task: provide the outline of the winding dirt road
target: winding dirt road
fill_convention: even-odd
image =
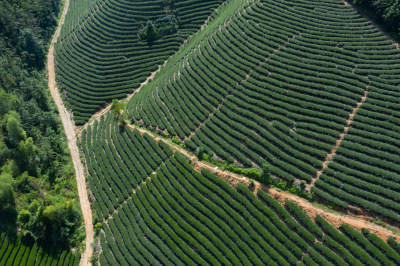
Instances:
[[[69,0],[65,0],[64,7],[58,26],[53,36],[49,50],[47,59],[48,77],[48,86],[58,109],[64,128],[68,144],[70,150],[75,171],[76,178],[79,198],[85,225],[86,237],[86,246],[80,261],[80,265],[92,265],[89,261],[92,254],[91,244],[94,240],[94,236],[92,222],[92,216],[89,199],[88,197],[84,172],[84,168],[80,158],[79,150],[76,142],[75,127],[71,115],[67,110],[64,105],[57,86],[55,76],[54,44],[56,43],[60,33],[61,27],[63,25],[69,5]]]
[[[314,220],[317,214],[325,218],[330,223],[338,229],[342,223],[348,224],[360,231],[362,228],[366,228],[370,229],[371,233],[374,233],[385,240],[390,236],[400,238],[400,235],[393,232],[381,226],[371,222],[367,219],[370,217],[363,215],[357,215],[337,214],[324,209],[304,199],[292,194],[283,191],[279,191],[273,188],[268,187],[254,180],[254,194],[257,195],[258,189],[264,190],[277,200],[283,205],[285,204],[285,200],[288,199],[295,202]],[[175,151],[179,152],[190,159],[192,164],[197,171],[201,171],[201,168],[206,168],[217,174],[221,178],[235,186],[239,183],[243,183],[244,185],[249,186],[251,182],[248,178],[226,171],[224,171],[204,162],[198,161],[197,157],[189,153],[179,146],[171,143],[147,130],[131,125],[127,126],[133,130],[136,129],[142,134],[147,133],[156,141],[163,141]]]

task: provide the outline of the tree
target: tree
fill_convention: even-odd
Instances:
[[[144,29],[140,31],[139,36],[141,40],[147,40],[148,43],[151,44],[159,37],[159,32],[155,25],[154,25],[152,21],[148,20]]]
[[[128,114],[127,116],[126,112],[124,112],[119,116],[118,121],[121,126],[126,127],[128,123]]]
[[[30,28],[26,28],[21,32],[20,43],[20,49],[22,49],[22,55],[24,58],[29,67],[35,67],[33,68],[43,69],[44,67],[44,57],[45,59],[43,46],[39,38],[34,34]]]
[[[17,103],[17,97],[13,95],[6,93],[5,90],[1,89],[0,90],[0,119],[2,119],[4,115],[8,113],[9,111],[14,109],[16,107]],[[1,79],[3,79],[4,78],[3,75]]]
[[[27,193],[28,193],[34,188],[32,187],[30,182],[34,180],[35,180],[35,178],[31,176],[28,175],[28,172],[25,171],[20,175],[16,177],[13,183],[13,187],[16,192]]]
[[[262,164],[262,171],[260,177],[260,182],[264,183],[265,184],[271,184],[272,182],[270,169],[270,165],[266,163]]]
[[[204,159],[203,156],[204,158],[204,154],[206,154],[206,150],[204,146],[200,146],[198,149],[197,154],[198,159],[200,160]]]
[[[17,84],[13,76],[6,72],[3,72],[0,77],[1,77],[0,80],[1,85],[8,91],[10,91],[16,87],[17,85]]]
[[[98,235],[102,227],[102,224],[100,223],[96,223],[94,227],[95,234]]]
[[[20,141],[25,139],[26,138],[26,134],[22,127],[20,117],[18,113],[14,111],[10,111],[5,117],[6,123],[6,128],[8,135],[8,139],[11,145],[15,147],[19,142]]]
[[[251,182],[248,187],[251,191],[254,191],[255,187],[255,185],[254,181],[251,181]]]
[[[23,226],[28,224],[30,220],[31,216],[31,213],[27,210],[21,210],[18,215],[18,220]]]
[[[17,155],[17,162],[21,171],[28,171],[30,175],[35,176],[37,175],[37,170],[39,162],[37,156],[37,148],[33,142],[33,141],[32,137],[28,137],[25,142],[24,140],[20,141],[18,148]]]
[[[61,0],[35,0],[31,1],[11,0],[1,0],[0,5],[0,167],[0,175],[9,174],[8,182],[0,182],[0,231],[16,226],[18,217],[16,210],[27,210],[31,214],[27,227],[37,238],[44,238],[49,231],[49,239],[55,240],[61,233],[61,227],[66,227],[65,234],[75,238],[75,226],[69,225],[71,219],[58,224],[56,219],[54,231],[52,226],[44,223],[43,212],[48,204],[53,205],[56,210],[58,205],[76,197],[74,183],[74,172],[61,123],[48,93],[45,65],[44,45],[48,43],[57,24],[56,18]],[[52,181],[57,179],[61,192],[57,192]],[[21,221],[28,215],[25,211],[20,216]],[[45,217],[49,217],[50,212],[49,208],[45,213]]]
[[[154,25],[151,21],[147,21],[146,29],[147,33],[147,39],[150,41],[154,41],[158,36],[158,32]]]
[[[121,102],[120,103],[117,99],[113,99],[112,104],[112,110],[114,114],[118,119],[120,115],[124,112],[125,104]]]
[[[1,175],[0,176],[0,213],[10,207],[12,207],[15,205],[14,198],[14,194],[12,186],[13,177],[9,174],[3,174]]]
[[[31,210],[30,211],[32,215],[29,223],[22,227],[26,230],[30,231],[33,236],[37,239],[42,237],[45,236],[47,229],[46,225],[43,221],[43,217],[44,207],[42,206],[38,206],[36,213]]]
[[[306,187],[306,182],[303,180],[301,180],[300,185],[300,189],[303,193],[305,191]]]
[[[399,0],[397,0],[397,1],[387,8],[385,10],[383,14],[383,17],[386,23],[391,27],[397,29],[400,25],[400,4]]]
[[[354,0],[354,4],[358,6],[362,6],[370,11],[373,17],[375,17],[379,20],[386,26],[388,30],[393,31],[399,31],[400,21],[400,0]]]
[[[55,206],[51,205],[48,205],[43,211],[43,220],[50,225],[56,222],[56,210]]]
[[[172,138],[172,142],[176,144],[180,144],[181,143],[178,137],[174,136]]]
[[[9,157],[11,153],[11,151],[4,142],[3,140],[0,140],[0,165],[4,165],[4,164]]]
[[[52,235],[57,236],[58,239],[62,241],[67,241],[76,228],[79,226],[81,218],[79,212],[77,208],[72,200],[64,202],[54,205],[50,205],[45,208],[39,220],[44,224],[46,229],[45,232],[48,237]]]
[[[28,209],[30,212],[36,214],[40,206],[39,202],[37,200],[33,200],[29,206]]]
[[[389,8],[398,0],[373,0],[372,2],[372,6],[375,8],[378,13],[384,14],[388,8]],[[363,3],[367,3],[365,0]]]

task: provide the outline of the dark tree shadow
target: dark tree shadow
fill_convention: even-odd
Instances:
[[[7,234],[12,235],[16,235],[17,231],[17,211],[12,207],[8,207],[8,208],[1,212],[0,213],[0,232],[7,232]]]

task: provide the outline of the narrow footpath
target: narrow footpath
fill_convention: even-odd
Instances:
[[[329,154],[327,154],[325,159],[320,170],[318,170],[316,175],[311,181],[311,183],[306,185],[307,190],[311,192],[311,187],[315,186],[315,182],[319,179],[325,168],[327,168],[329,163],[334,160],[333,159],[336,154],[338,148],[339,149],[343,140],[349,129],[354,119],[354,117],[362,105],[366,101],[368,94],[368,89],[370,85],[371,84],[368,84],[365,89],[364,93],[360,100],[353,109],[351,113],[350,112],[349,117],[346,121],[346,125],[343,130],[343,131],[340,135],[335,144],[332,148]]]
[[[85,242],[86,246],[81,258],[80,263],[81,266],[91,265],[89,260],[92,255],[92,249],[91,244],[94,240],[94,236],[92,222],[92,214],[88,197],[83,165],[81,161],[78,147],[76,142],[75,127],[71,115],[67,110],[64,105],[57,86],[55,76],[54,44],[57,42],[65,17],[69,7],[69,0],[65,0],[64,7],[58,26],[53,36],[49,50],[47,59],[48,77],[48,86],[59,112],[67,138],[67,142],[71,153],[73,163],[75,170],[79,199],[85,224],[86,238]]]

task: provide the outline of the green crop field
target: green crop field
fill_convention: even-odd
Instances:
[[[361,233],[347,225],[341,225],[340,232],[318,215],[314,223],[301,208],[291,201],[286,201],[286,208],[262,190],[258,190],[258,198],[244,185],[238,184],[236,189],[208,170],[203,169],[201,173],[195,171],[186,158],[178,153],[174,153],[163,141],[157,142],[147,134],[141,135],[139,131],[119,126],[110,113],[86,129],[82,135],[82,145],[90,175],[89,182],[94,198],[93,202],[96,215],[102,223],[102,231],[100,235],[101,252],[99,259],[100,265],[192,265],[196,264],[207,265],[231,264],[236,265],[334,265],[394,265],[400,263],[400,255],[394,250],[399,247],[395,239],[390,239],[389,244],[366,229]]]
[[[66,104],[70,107],[75,125],[64,122],[68,139],[79,139],[79,148],[71,148],[73,158],[79,158],[87,169],[80,171],[74,160],[79,188],[84,187],[84,172],[88,188],[87,206],[91,205],[94,219],[86,207],[85,222],[93,220],[94,242],[85,242],[93,248],[91,263],[105,265],[400,265],[399,223],[400,217],[400,46],[354,6],[343,0],[71,0],[55,49],[57,84]],[[13,241],[1,234],[0,261],[15,264],[21,258],[36,260],[35,265],[59,265],[77,263],[71,253],[57,251],[48,247],[39,249],[38,245],[19,236]]]
[[[119,0],[71,0],[69,9],[56,48],[56,57],[59,85],[66,99],[70,104],[74,114],[75,124],[84,124],[93,113],[115,98],[122,98],[136,89],[146,78],[153,71],[178,49],[183,40],[200,27],[211,13],[222,1],[218,0],[201,1],[197,0],[182,0],[170,1],[158,0],[154,1],[138,0],[133,1]],[[176,32],[167,33],[150,44],[146,40],[139,40],[139,31],[150,21],[160,25],[160,32],[170,19],[173,21],[172,25],[178,28]]]
[[[27,266],[36,265],[78,265],[78,261],[72,253],[65,250],[58,249],[54,246],[44,246],[35,241],[31,238],[20,235],[16,237],[10,237],[3,233],[0,236],[0,265],[14,266],[15,265],[29,265]]]
[[[310,182],[322,168],[326,157],[344,133],[344,138],[333,159],[312,188],[316,196],[326,202],[345,208],[354,205],[395,221],[400,221],[400,137],[400,107],[399,98],[400,50],[380,30],[351,7],[338,0],[311,1],[305,0],[290,1],[286,0],[240,1],[226,1],[212,16],[206,27],[192,36],[168,61],[166,65],[156,77],[132,98],[128,106],[132,120],[180,138],[190,150],[195,151],[202,147],[219,158],[247,167],[260,167],[264,162],[271,165],[273,175],[290,183],[297,179]],[[346,130],[352,113],[350,127]]]

